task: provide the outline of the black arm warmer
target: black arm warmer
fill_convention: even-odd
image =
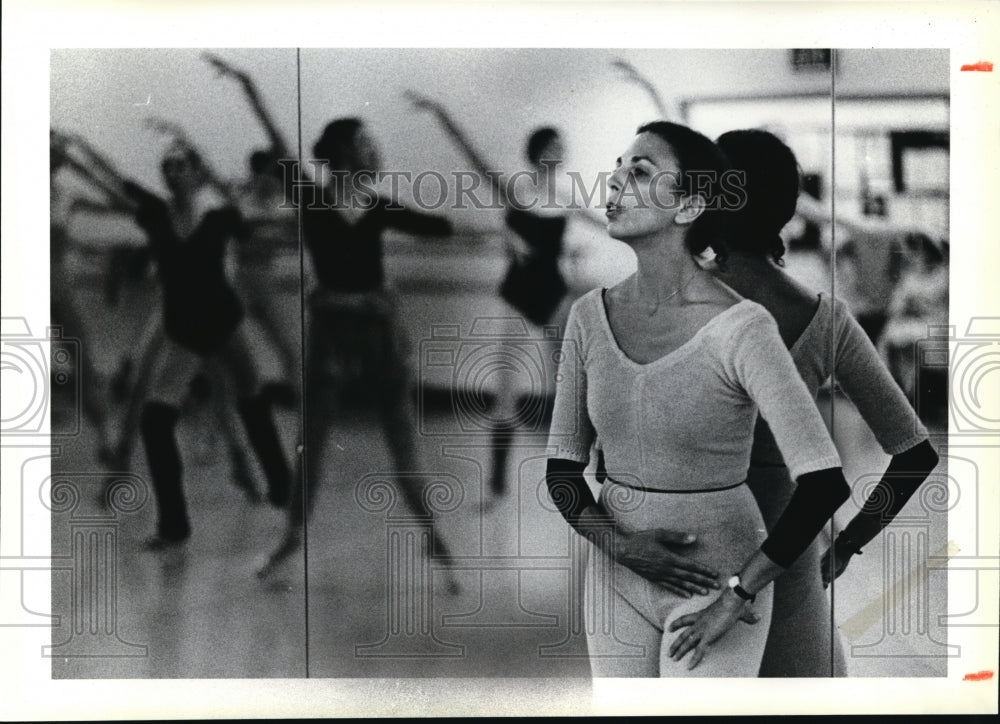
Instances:
[[[550,496],[557,508],[570,525],[576,527],[579,521],[580,514],[588,507],[598,505],[583,475],[587,464],[558,458],[550,458],[547,463],[546,476],[546,482]]]
[[[887,525],[891,522],[936,466],[939,458],[929,441],[925,441],[893,457],[883,477],[867,498],[863,508],[845,528],[842,534],[849,540],[852,549],[859,550],[876,536]]]
[[[836,510],[848,499],[850,492],[841,468],[837,467],[804,474],[798,478],[796,489],[784,511],[760,549],[779,566],[787,568],[803,553]]]
[[[597,452],[598,457],[595,474],[597,481],[603,485],[606,481],[608,479],[604,454],[602,449],[598,448]]]

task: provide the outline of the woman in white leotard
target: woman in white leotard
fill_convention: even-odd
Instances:
[[[772,317],[760,305],[740,298],[699,266],[693,257],[721,239],[719,203],[730,201],[717,192],[726,161],[711,141],[685,127],[659,121],[643,127],[618,162],[611,180],[608,233],[631,246],[638,260],[638,272],[611,289],[590,291],[572,307],[564,348],[565,372],[558,386],[550,440],[554,452],[546,475],[554,500],[576,529],[587,536],[611,523],[619,532],[656,527],[692,529],[697,539],[685,552],[722,573],[718,591],[705,599],[650,583],[619,558],[614,535],[591,556],[590,576],[610,567],[612,591],[600,591],[588,584],[587,616],[600,598],[611,603],[616,639],[643,647],[644,656],[618,657],[600,647],[607,638],[590,637],[592,671],[599,676],[756,676],[764,650],[771,605],[771,581],[793,562],[848,494],[836,451],[810,394],[796,372]],[[769,422],[799,488],[770,537],[745,480],[758,409]],[[608,474],[599,505],[581,495],[582,473],[595,438],[601,439]],[[750,601],[764,625],[740,624]]]

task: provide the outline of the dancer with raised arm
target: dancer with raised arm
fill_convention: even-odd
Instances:
[[[649,96],[657,112],[659,118],[666,120],[681,121],[681,109],[670,99],[665,99],[654,84],[631,63],[621,58],[613,60],[611,64],[625,81],[637,86]]]
[[[313,157],[322,163],[320,179],[288,178],[286,191],[299,207],[304,238],[318,283],[308,297],[305,364],[305,424],[304,473],[296,477],[285,535],[257,575],[267,577],[302,546],[303,534],[320,483],[332,477],[330,468],[323,465],[323,455],[350,371],[361,369],[371,381],[379,416],[403,496],[414,513],[431,520],[433,516],[423,498],[427,483],[422,473],[417,446],[415,405],[411,394],[412,375],[406,360],[407,341],[398,317],[396,297],[386,283],[383,261],[383,233],[389,228],[431,239],[449,236],[453,225],[445,218],[414,211],[379,193],[372,183],[381,167],[377,144],[360,119],[343,117],[328,123],[313,147]],[[450,560],[447,547],[436,530],[432,530],[432,554],[444,561]]]
[[[278,354],[281,369],[265,378],[266,386],[277,401],[291,406],[297,396],[299,370],[297,364],[301,335],[298,325],[293,325],[281,308],[277,286],[281,254],[299,254],[297,211],[286,200],[281,161],[291,158],[288,144],[278,126],[269,113],[253,78],[217,55],[206,53],[203,58],[217,71],[220,78],[234,81],[241,87],[255,118],[267,136],[268,147],[255,149],[248,157],[248,174],[245,180],[231,185],[243,219],[243,237],[235,248],[237,253],[237,288],[250,318],[264,336],[255,335],[251,341],[260,368],[265,367],[264,361]],[[299,334],[288,334],[289,326],[294,326]]]
[[[118,172],[113,165],[90,148],[91,164],[88,169],[91,180],[120,204],[131,209],[137,224],[145,231],[155,262],[163,296],[163,324],[165,337],[152,365],[149,390],[142,407],[140,427],[144,441],[158,509],[157,536],[149,542],[152,549],[175,545],[189,538],[191,530],[183,488],[183,470],[174,430],[190,381],[210,358],[223,359],[239,390],[239,411],[249,438],[268,479],[270,501],[277,505],[288,504],[289,472],[267,401],[261,397],[241,323],[243,312],[240,301],[226,279],[223,263],[227,243],[239,233],[240,217],[232,202],[209,184],[210,174],[191,146],[173,144],[160,165],[171,196],[167,202]]]
[[[164,312],[161,304],[151,304],[141,318],[126,357],[115,376],[116,395],[126,400],[119,436],[113,442],[101,448],[99,458],[106,467],[114,471],[128,468],[137,438],[141,435],[141,417],[146,400],[146,390],[152,382],[156,366],[162,358],[168,335],[164,328]],[[238,430],[240,385],[230,384],[226,377],[233,377],[226,361],[213,360],[191,378],[184,400],[202,402],[208,398],[208,411],[215,426],[208,429],[205,442],[209,450],[221,441],[229,460],[231,480],[251,501],[256,502],[260,499],[252,474],[245,443]],[[195,160],[199,168],[202,185],[215,191],[234,205],[237,194],[204,159],[204,154],[196,148],[182,128],[177,123],[151,116],[144,121],[145,126],[167,137],[172,149]],[[76,139],[80,154],[87,160],[81,171],[91,181],[112,194],[122,193],[115,186],[120,174],[101,154],[81,139]],[[255,355],[249,362],[257,375],[260,368]],[[216,430],[221,434],[221,440],[214,434]],[[115,208],[121,211],[123,207],[118,203]],[[260,388],[261,381],[253,383]]]
[[[563,329],[572,300],[559,264],[566,251],[566,227],[571,215],[604,230],[604,224],[594,214],[574,203],[564,186],[559,175],[565,152],[562,137],[557,129],[550,127],[537,128],[530,135],[524,149],[529,168],[506,178],[487,163],[445,107],[436,101],[411,91],[406,94],[415,108],[431,113],[477,171],[490,182],[495,195],[504,208],[506,224],[514,234],[507,236],[509,263],[500,291],[502,298],[525,320],[535,328],[551,324]],[[506,444],[522,422],[517,414],[516,379],[509,373],[501,371],[498,375],[497,400],[491,414],[494,426],[492,440],[493,460],[488,488],[495,497],[505,493],[507,460],[510,448]],[[546,369],[544,374],[545,394],[554,394],[550,385],[555,371]]]

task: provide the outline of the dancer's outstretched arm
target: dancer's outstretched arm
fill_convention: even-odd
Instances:
[[[612,65],[623,77],[626,81],[638,86],[649,95],[661,119],[677,122],[681,122],[681,114],[679,106],[675,102],[665,100],[655,85],[632,64],[620,58],[612,61]]]
[[[412,91],[407,91],[405,95],[416,109],[430,112],[438,121],[476,169],[482,175],[491,183],[504,206],[510,206],[510,201],[505,184],[501,183],[497,169],[491,167],[474,147],[465,133],[457,124],[443,105],[427,97]]]
[[[67,166],[71,168],[93,187],[107,198],[110,205],[115,211],[132,212],[136,207],[134,202],[128,195],[124,187],[125,179],[113,164],[80,136],[61,132],[53,129],[50,133],[51,148],[60,154]]]
[[[235,67],[219,56],[209,53],[203,53],[203,58],[216,69],[219,77],[227,77],[235,80],[240,83],[255,115],[267,134],[271,146],[270,150],[277,159],[285,158],[288,154],[288,144],[267,110],[255,84],[249,74]]]

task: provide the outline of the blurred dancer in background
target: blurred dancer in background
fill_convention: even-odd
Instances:
[[[265,578],[301,546],[303,533],[320,482],[330,477],[331,468],[322,466],[323,455],[346,383],[361,373],[370,384],[403,496],[415,514],[433,520],[424,498],[427,482],[421,472],[416,437],[416,409],[411,394],[411,375],[406,360],[406,338],[398,318],[396,296],[386,284],[383,257],[383,232],[391,228],[428,238],[438,238],[452,234],[452,225],[447,219],[410,210],[372,186],[381,165],[377,144],[360,119],[342,118],[329,122],[313,146],[313,158],[322,162],[322,179],[287,179],[286,193],[298,205],[304,237],[318,284],[308,297],[305,363],[306,383],[304,473],[296,478],[284,537],[258,574]],[[430,554],[449,561],[448,548],[433,528]],[[265,116],[259,104],[252,104],[257,115]]]
[[[84,207],[101,211],[120,211],[121,207],[105,194],[104,201],[70,199],[55,179],[62,169],[68,168],[79,171],[84,166],[71,154],[75,138],[52,129],[50,136],[50,310],[52,324],[59,327],[65,337],[79,340],[80,403],[82,413],[96,429],[98,450],[106,448],[110,440],[107,397],[108,381],[94,361],[92,343],[87,333],[82,314],[73,298],[73,281],[69,254],[73,243],[68,228],[71,214]]]
[[[278,262],[281,255],[299,254],[297,210],[286,201],[281,160],[290,158],[289,147],[281,132],[268,113],[256,85],[248,74],[215,55],[205,54],[204,59],[218,72],[218,76],[238,83],[268,139],[268,147],[253,150],[248,157],[248,174],[245,180],[233,184],[233,194],[239,205],[243,221],[243,235],[236,247],[236,280],[239,293],[257,333],[250,338],[259,369],[271,371],[264,375],[265,387],[276,402],[292,407],[297,396],[299,369],[297,363],[301,341],[300,317],[297,313],[294,320],[281,309],[278,289],[279,275]],[[276,371],[269,362],[277,354],[279,367]],[[289,329],[295,330],[295,334],[288,334]]]
[[[226,364],[212,358],[192,377],[179,412],[181,418],[194,414],[200,419],[202,430],[195,452],[199,462],[210,462],[223,445],[228,458],[232,481],[252,503],[260,500],[244,441],[239,432],[238,391],[233,384]],[[115,398],[126,401],[119,437],[99,451],[99,457],[108,469],[121,470],[128,467],[136,440],[141,433],[141,417],[146,399],[145,393],[152,381],[156,366],[163,354],[167,336],[164,327],[162,304],[151,303],[133,333],[133,343],[113,378],[112,393]],[[232,190],[204,160],[204,156],[190,141],[179,125],[157,118],[148,118],[146,126],[167,136],[177,149],[186,149],[190,158],[196,159],[203,172],[203,180],[228,198],[234,198]],[[117,172],[88,144],[80,138],[77,143],[92,169],[104,169],[96,179],[105,185]],[[257,345],[251,345],[252,356],[251,363],[256,371],[261,369]]]
[[[140,425],[158,506],[157,536],[149,543],[153,549],[176,544],[189,538],[190,526],[183,488],[183,469],[174,431],[180,408],[192,379],[213,357],[223,360],[240,393],[239,411],[251,443],[267,476],[270,501],[276,505],[288,504],[289,472],[267,402],[259,393],[257,375],[241,323],[244,309],[225,276],[224,258],[228,242],[239,234],[240,216],[232,200],[226,196],[192,147],[174,142],[165,154],[160,168],[170,195],[168,202],[120,174],[111,163],[91,150],[87,176],[118,203],[131,209],[137,223],[146,234],[156,264],[162,292],[164,338],[152,364],[148,394],[142,408]]]
[[[526,173],[516,175],[519,185],[513,186],[486,162],[443,105],[410,90],[407,95],[415,108],[431,113],[476,170],[489,181],[506,214],[505,221],[512,234],[506,236],[509,265],[500,289],[501,296],[532,328],[534,339],[546,339],[540,327],[557,326],[561,337],[572,299],[568,293],[568,286],[560,268],[560,262],[567,250],[566,229],[570,214],[587,221],[604,233],[605,223],[576,204],[558,173],[566,152],[558,130],[551,127],[536,128],[529,136],[525,147]],[[505,493],[510,439],[523,422],[517,408],[516,373],[508,370],[498,373],[498,391],[492,414],[492,464],[488,488],[495,498]],[[543,394],[547,397],[554,395],[553,381],[555,373],[551,360],[543,359]],[[517,351],[500,349],[498,359],[517,355]]]

